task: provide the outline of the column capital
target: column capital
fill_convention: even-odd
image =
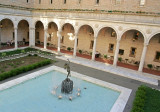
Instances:
[[[115,40],[119,43],[121,39],[119,38],[118,38]]]
[[[144,43],[144,46],[148,46],[148,43]]]
[[[30,27],[29,30],[35,30],[35,27]]]
[[[97,39],[97,36],[94,36],[94,39]]]
[[[15,27],[14,26],[14,30],[17,30],[19,28]]]

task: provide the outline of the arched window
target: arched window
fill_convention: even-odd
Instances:
[[[50,1],[52,5],[53,1],[53,0]]]
[[[27,0],[27,4],[29,1],[30,0]]]

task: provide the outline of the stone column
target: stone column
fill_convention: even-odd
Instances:
[[[61,31],[57,31],[58,42],[58,46],[57,51],[59,55],[60,53],[60,48],[61,36]]]
[[[47,47],[47,29],[44,29],[44,49],[48,48]]]
[[[76,57],[77,45],[77,38],[78,40],[77,34],[75,34],[75,38],[74,47],[73,57]]]
[[[94,37],[94,42],[92,54],[92,61],[96,60],[95,59],[96,47],[97,37]]]
[[[142,53],[139,67],[138,71],[142,72],[143,70],[144,63],[146,55],[147,49],[148,44],[146,43],[144,43],[144,45]]]
[[[29,44],[30,48],[32,45],[34,48],[35,44],[35,28],[30,28],[29,31]]]
[[[119,51],[120,41],[120,39],[117,39],[116,48],[114,57],[113,66],[117,66],[118,55]]]
[[[14,33],[15,41],[14,39],[15,43],[15,49],[19,48],[18,47],[17,36],[17,27],[14,28]]]

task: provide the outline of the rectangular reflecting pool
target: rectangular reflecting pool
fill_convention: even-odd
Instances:
[[[64,73],[56,71],[57,70],[51,71],[42,75],[30,78],[30,80],[27,80],[18,84],[14,84],[14,86],[11,86],[6,89],[1,89],[0,92],[0,112],[110,112],[113,106],[117,100],[120,95],[121,92],[102,86],[74,77],[69,78],[75,83],[76,87],[77,85],[81,89],[81,93],[79,97],[76,98],[71,101],[65,98],[59,99],[54,95],[51,92],[52,89],[54,85],[58,84],[60,85],[62,81],[67,77]]]

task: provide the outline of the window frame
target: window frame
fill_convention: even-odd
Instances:
[[[157,55],[157,53],[160,53],[160,51],[156,51],[154,59],[155,62],[160,62],[160,56],[159,54],[159,59],[156,59]]]
[[[114,49],[114,45],[115,44],[111,43],[110,42],[108,52],[111,53],[113,53]],[[113,48],[111,50],[111,46],[113,45]]]
[[[134,57],[135,59],[136,53],[137,48],[135,47],[131,47],[129,57]],[[132,49],[135,49],[134,54],[132,54]]]

